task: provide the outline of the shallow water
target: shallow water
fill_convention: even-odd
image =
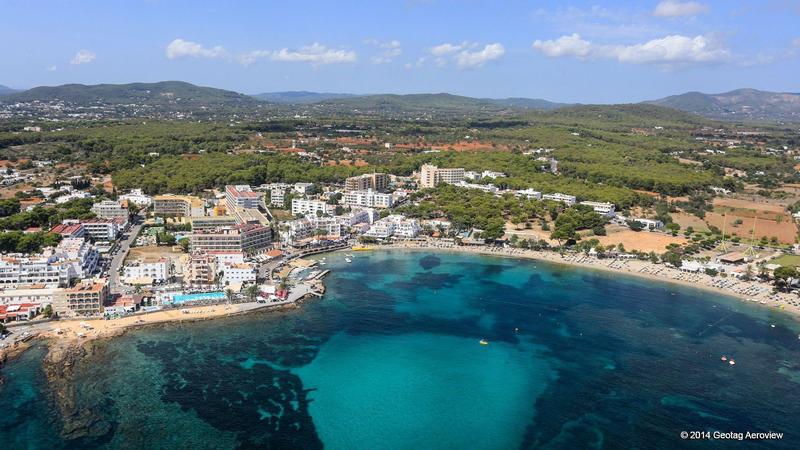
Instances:
[[[65,439],[58,434],[63,422],[47,398],[39,365],[45,350],[36,348],[5,368],[6,384],[0,387],[0,412],[0,437],[7,448],[395,448],[476,449],[537,448],[673,448],[682,446],[681,430],[774,431],[786,433],[782,441],[749,443],[756,448],[797,448],[800,443],[800,343],[795,322],[784,314],[693,289],[611,274],[528,261],[449,253],[379,251],[357,253],[351,265],[339,254],[327,255],[328,291],[322,300],[309,300],[300,310],[135,331],[113,341],[81,367],[76,384],[78,402],[97,415],[103,434]],[[721,354],[736,358],[736,366],[721,363]],[[716,440],[703,446],[728,447],[729,443]]]

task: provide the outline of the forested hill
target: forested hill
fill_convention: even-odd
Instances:
[[[714,124],[711,120],[683,111],[667,107],[650,104],[621,104],[617,105],[579,105],[565,107],[546,112],[532,113],[531,116],[536,120],[548,123],[558,123],[566,125],[574,125],[582,127],[591,126],[606,129],[615,129],[628,131],[632,128],[674,127],[683,128],[695,128],[701,126]]]
[[[208,87],[203,87],[180,81],[165,81],[154,83],[109,84],[88,85],[76,84],[36,87],[26,91],[11,94],[2,98],[2,102],[50,102],[61,101],[80,106],[101,105],[134,105],[160,107],[178,106],[190,108],[196,108],[208,106],[243,107],[254,107],[260,103],[251,97],[236,92]]]
[[[733,91],[717,94],[707,94],[699,92],[691,92],[667,97],[649,102],[650,103],[678,109],[715,119],[741,121],[787,121],[796,122],[800,121],[800,93],[784,93],[761,91],[753,89],[738,89]]]

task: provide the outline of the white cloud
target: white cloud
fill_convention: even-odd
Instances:
[[[403,51],[401,43],[397,40],[393,40],[385,42],[374,40],[368,40],[364,43],[377,47],[381,50],[380,54],[373,56],[370,60],[375,64],[383,64],[392,62],[396,58],[401,55]]]
[[[357,60],[356,52],[343,50],[330,49],[325,46],[318,43],[314,43],[311,45],[302,47],[293,51],[285,48],[271,53],[270,58],[275,61],[296,62],[309,62],[315,65],[354,62]]]
[[[550,57],[572,56],[580,58],[585,58],[591,56],[593,49],[593,44],[590,42],[581,38],[580,34],[574,33],[571,35],[563,36],[555,40],[546,40],[548,41],[536,40],[532,45],[533,48]]]
[[[500,58],[505,54],[505,49],[502,44],[498,43],[487,44],[481,49],[479,44],[465,41],[457,44],[449,43],[445,43],[428,48],[428,51],[433,58],[433,62],[439,67],[443,67],[447,65],[449,61],[454,62],[460,68],[475,68],[483,66],[486,62]]]
[[[77,65],[89,63],[93,62],[96,58],[96,54],[88,50],[80,49],[75,55],[70,62],[70,64]]]
[[[269,59],[274,61],[297,62],[308,62],[314,65],[348,62],[353,62],[357,60],[355,52],[342,50],[330,49],[318,43],[302,47],[296,50],[283,49],[275,51],[269,50],[254,50],[246,53],[234,54],[219,46],[209,48],[197,43],[180,39],[176,39],[166,46],[166,56],[170,59],[177,59],[186,57],[212,59],[218,58],[236,62],[246,66],[252,64],[261,59]]]
[[[46,70],[50,72],[53,72],[57,70],[57,66],[55,65],[51,65],[47,67],[46,66]]]
[[[704,4],[693,1],[688,1],[684,2],[676,0],[664,0],[659,3],[653,12],[653,15],[661,17],[695,16],[701,14],[707,14],[710,10],[709,6]]]
[[[800,48],[800,37],[796,38],[792,41],[792,43],[793,47],[798,48]]]
[[[499,43],[493,43],[491,44],[487,44],[483,49],[476,51],[472,51],[464,50],[456,55],[456,61],[459,67],[464,68],[475,68],[483,66],[486,62],[500,58],[505,54],[505,48]]]
[[[464,48],[467,44],[456,44],[444,43],[433,47],[429,49],[430,53],[435,56],[443,56],[454,53]]]
[[[731,53],[718,42],[707,36],[698,36],[692,37],[677,35],[672,35],[638,44],[628,45],[606,45],[596,44],[581,38],[578,33],[553,40],[544,41],[536,40],[531,47],[549,57],[562,57],[567,56],[581,59],[596,58],[613,59],[623,63],[644,64],[677,65],[724,62],[731,57]]]
[[[168,59],[177,59],[185,57],[206,58],[218,58],[227,57],[227,53],[223,47],[217,46],[211,48],[207,48],[198,43],[193,42],[180,39],[174,39],[166,48],[166,55]]]

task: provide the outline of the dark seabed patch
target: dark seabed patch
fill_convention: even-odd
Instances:
[[[0,437],[6,449],[249,448],[550,448],[631,448],[668,449],[685,447],[680,430],[773,431],[786,433],[781,441],[748,441],[747,448],[794,449],[800,447],[800,345],[798,324],[787,315],[694,289],[538,262],[449,253],[370,251],[346,264],[343,253],[325,255],[330,270],[325,298],[307,301],[298,310],[133,331],[108,343],[106,350],[82,363],[75,382],[77,404],[96,413],[105,433],[91,438],[68,438],[61,435],[62,422],[48,395],[41,372],[42,347],[35,348],[3,369],[8,382],[0,387]],[[703,441],[702,448],[731,448],[728,441]],[[735,367],[721,361],[721,354],[736,360]]]

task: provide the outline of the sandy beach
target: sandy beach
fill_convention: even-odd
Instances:
[[[522,249],[500,248],[492,248],[484,246],[471,247],[442,243],[405,242],[367,248],[378,250],[386,249],[447,251],[537,260],[560,264],[629,275],[647,279],[679,284],[685,286],[735,297],[752,304],[772,308],[778,308],[791,315],[796,319],[800,319],[800,302],[796,296],[788,293],[774,293],[771,285],[756,281],[744,281],[733,278],[712,277],[703,273],[689,273],[661,264],[654,264],[648,261],[634,260],[600,259],[582,254],[566,254]]]

